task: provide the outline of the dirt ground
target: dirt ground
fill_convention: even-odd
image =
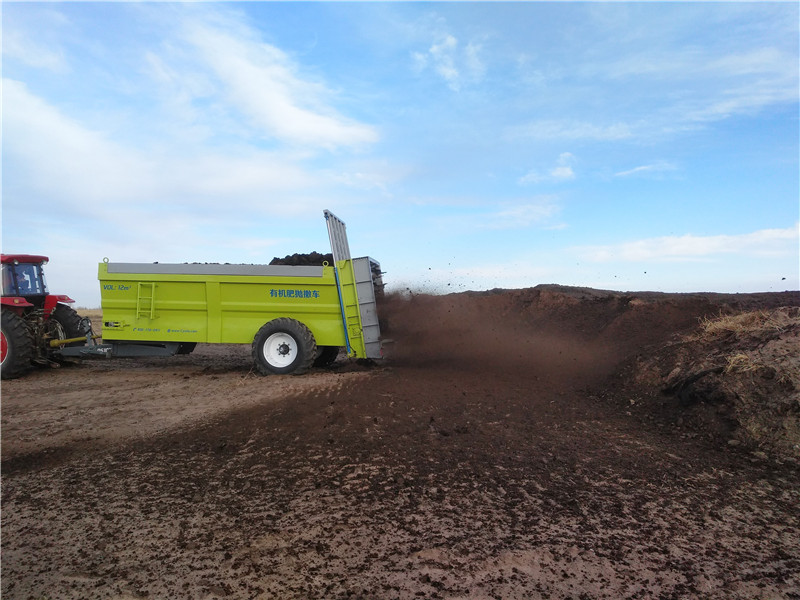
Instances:
[[[472,598],[681,598],[800,599],[800,446],[794,442],[800,407],[796,379],[800,329],[791,307],[800,306],[800,292],[749,295],[622,293],[541,285],[527,290],[393,297],[381,309],[389,321],[387,359],[374,366],[344,360],[304,376],[260,377],[252,371],[248,347],[200,345],[193,354],[166,359],[89,361],[2,382],[2,597],[6,599],[85,598],[278,598]],[[716,333],[702,328],[698,319],[761,310],[768,329]]]

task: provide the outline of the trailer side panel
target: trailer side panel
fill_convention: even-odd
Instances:
[[[100,263],[99,268],[103,314],[103,340],[158,341],[222,343],[250,343],[258,329],[267,322],[276,318],[289,317],[304,323],[312,332],[319,345],[345,346],[341,314],[332,267],[272,267],[260,265],[188,265],[117,263]],[[262,267],[260,272],[280,274],[239,274],[243,272],[259,272],[253,267]]]

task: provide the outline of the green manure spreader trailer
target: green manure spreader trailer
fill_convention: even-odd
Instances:
[[[351,358],[375,359],[382,357],[377,302],[383,287],[379,263],[369,257],[351,258],[344,222],[326,210],[325,214],[334,263],[316,266],[217,264],[116,263],[105,261],[99,265],[102,311],[102,343],[96,343],[87,336],[87,345],[63,347],[62,354],[76,356],[99,355],[114,357],[168,356],[192,352],[197,343],[251,344],[255,368],[262,374],[302,374],[312,366],[332,363],[342,347]]]

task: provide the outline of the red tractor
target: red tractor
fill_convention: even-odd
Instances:
[[[4,255],[0,256],[2,270],[2,290],[1,367],[2,379],[9,379],[21,376],[35,365],[56,366],[60,357],[59,350],[65,346],[87,344],[87,336],[91,336],[91,321],[81,318],[68,304],[75,301],[65,295],[52,295],[48,294],[42,266],[48,262],[48,257],[33,255]]]

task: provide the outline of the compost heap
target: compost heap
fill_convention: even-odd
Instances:
[[[390,337],[398,339],[397,350],[388,345],[390,357],[405,364],[438,364],[493,373],[535,371],[537,380],[573,380],[577,385],[593,389],[604,401],[619,403],[621,411],[726,445],[800,461],[800,293],[728,294],[698,293],[692,294],[624,293],[583,288],[544,285],[529,289],[474,292],[437,296],[407,294],[388,298],[383,308],[391,323]]]
[[[314,251],[309,253],[297,253],[283,257],[284,258],[275,257],[270,261],[269,265],[309,266],[321,266],[324,264],[333,265],[333,257],[331,253],[324,254]]]
[[[632,394],[629,401],[642,413],[665,416],[679,426],[724,439],[732,446],[744,446],[796,459],[800,458],[800,309],[796,306],[725,314],[703,320],[694,331],[678,337],[652,354],[637,357],[621,374]]]

